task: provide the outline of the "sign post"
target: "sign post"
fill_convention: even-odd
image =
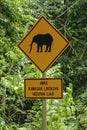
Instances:
[[[42,109],[42,130],[47,130],[46,115],[46,99],[43,99],[42,106],[43,104]],[[46,72],[42,74],[42,78],[46,78]]]
[[[46,78],[46,70],[54,63],[57,58],[58,57],[64,52],[69,45],[69,41],[51,24],[50,23],[46,18],[42,16],[33,27],[30,31],[23,39],[18,45],[18,46],[38,69],[42,72],[42,78],[40,79],[25,79],[24,82],[24,89],[25,93],[24,94],[26,99],[36,99],[41,98],[43,99],[43,103],[42,112],[43,113],[42,120],[42,130],[47,130],[46,121],[46,99],[56,99],[63,98],[63,80],[62,78],[50,79]]]
[[[42,114],[43,114],[42,117],[42,130],[47,130],[47,129],[46,116],[46,99],[43,99],[43,103]]]

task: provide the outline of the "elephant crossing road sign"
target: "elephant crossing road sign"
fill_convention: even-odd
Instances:
[[[42,72],[46,71],[47,69],[56,59],[58,57],[62,54],[69,45],[69,41],[55,28],[52,24],[50,24],[46,18],[42,16],[33,27],[30,31],[18,45],[18,46],[32,62],[36,65],[38,69]]]

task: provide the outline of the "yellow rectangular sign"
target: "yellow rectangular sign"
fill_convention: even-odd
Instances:
[[[24,97],[25,95],[25,98],[29,98],[30,99],[34,98],[34,99],[38,98],[39,100],[39,98],[48,99],[58,99],[63,98],[63,79],[61,78],[48,79],[46,78],[42,78],[40,79],[26,79],[24,80],[25,84],[24,89],[25,93]]]

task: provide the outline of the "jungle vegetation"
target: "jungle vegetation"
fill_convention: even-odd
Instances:
[[[47,99],[47,130],[87,130],[87,0],[0,0],[0,130],[42,130],[42,100],[40,99],[24,100],[24,78],[41,78],[42,73],[34,66],[31,62],[19,49],[17,45],[22,39],[29,31],[37,21],[41,15],[45,16],[70,42],[70,46],[67,49],[55,62],[47,71],[46,74],[48,78],[59,78],[63,77],[64,81],[64,86],[63,99],[58,100],[54,99]]]

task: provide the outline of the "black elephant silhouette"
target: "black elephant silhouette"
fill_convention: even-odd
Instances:
[[[30,45],[30,49],[29,54],[31,52],[33,43],[36,43],[37,45],[37,52],[43,52],[43,45],[47,46],[46,47],[46,48],[45,52],[51,52],[51,48],[53,40],[53,37],[48,33],[46,34],[39,34],[35,35],[32,39],[32,41]]]

